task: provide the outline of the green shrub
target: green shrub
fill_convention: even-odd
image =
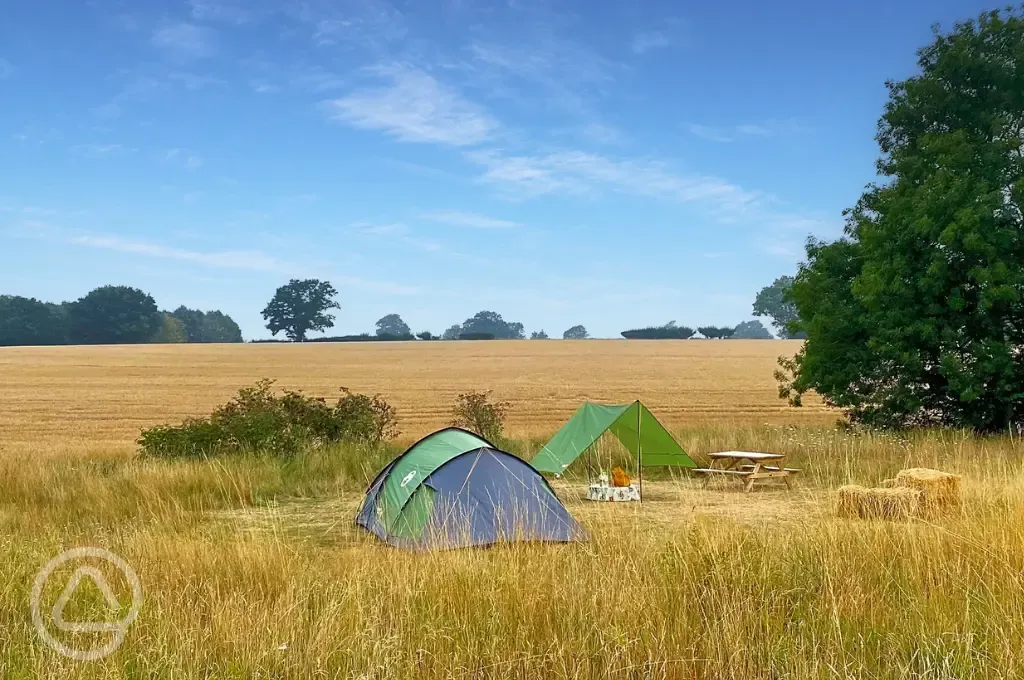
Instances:
[[[270,454],[281,457],[292,457],[304,447],[318,447],[337,442],[353,442],[375,446],[398,436],[397,411],[380,395],[369,396],[352,392],[346,388],[341,388],[343,395],[334,406],[328,405],[325,399],[306,396],[300,392],[285,390],[278,396],[273,390],[274,381],[265,379],[257,382],[254,386],[241,389],[235,398],[215,410],[209,417],[187,419],[179,426],[159,426],[143,430],[138,440],[143,455],[158,457],[200,457],[236,453]]]
[[[474,392],[459,394],[452,411],[453,419],[451,424],[477,433],[496,444],[501,437],[505,420],[510,404],[504,401],[496,402],[490,402],[491,391],[481,393]]]

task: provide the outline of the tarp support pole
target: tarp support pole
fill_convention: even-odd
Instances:
[[[641,425],[641,405],[639,401],[636,402],[637,410],[637,435],[638,457],[638,472],[639,488],[640,502],[642,505],[643,497],[642,474],[642,448]]]

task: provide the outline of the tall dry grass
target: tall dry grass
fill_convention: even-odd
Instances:
[[[920,678],[1013,677],[1024,673],[1024,479],[1019,442],[1005,438],[980,439],[954,432],[891,436],[805,429],[704,427],[678,433],[693,455],[724,448],[779,450],[805,469],[796,492],[706,490],[686,479],[649,475],[647,503],[595,506],[575,499],[582,482],[571,477],[558,488],[592,536],[582,545],[526,545],[414,555],[383,547],[350,526],[365,483],[385,458],[337,449],[310,453],[287,463],[251,458],[165,463],[112,458],[3,460],[0,483],[0,678],[332,678],[604,678]],[[39,641],[30,622],[27,596],[38,568],[58,551],[77,545],[102,545],[123,556],[141,576],[145,597],[141,614],[118,651],[100,662],[82,663],[62,658]],[[909,466],[942,468],[965,475],[966,504],[957,513],[929,522],[858,521],[837,519],[830,513],[831,491],[842,483],[874,484]]]

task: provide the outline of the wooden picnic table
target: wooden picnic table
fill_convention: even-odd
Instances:
[[[781,478],[789,489],[791,489],[790,476],[801,471],[796,468],[787,468],[784,464],[785,455],[759,452],[726,451],[708,454],[711,461],[708,468],[699,468],[692,471],[705,476],[705,483],[714,475],[731,476],[744,481],[744,492],[750,492],[755,481],[767,479]]]

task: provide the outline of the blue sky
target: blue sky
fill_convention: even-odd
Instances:
[[[0,292],[57,301],[75,299],[99,284],[128,284],[150,292],[162,308],[220,309],[238,320],[246,337],[269,337],[259,313],[277,286],[292,278],[328,278],[340,292],[336,333],[372,331],[375,319],[396,311],[416,330],[440,331],[484,308],[553,335],[581,322],[596,336],[614,336],[629,327],[663,323],[731,325],[748,318],[756,290],[796,268],[808,233],[829,239],[841,233],[842,214],[874,176],[876,122],[886,99],[884,80],[913,74],[916,49],[930,40],[930,24],[969,18],[992,5],[969,1],[714,3],[505,0],[190,0],[153,2],[69,1],[7,4],[0,35]]]

